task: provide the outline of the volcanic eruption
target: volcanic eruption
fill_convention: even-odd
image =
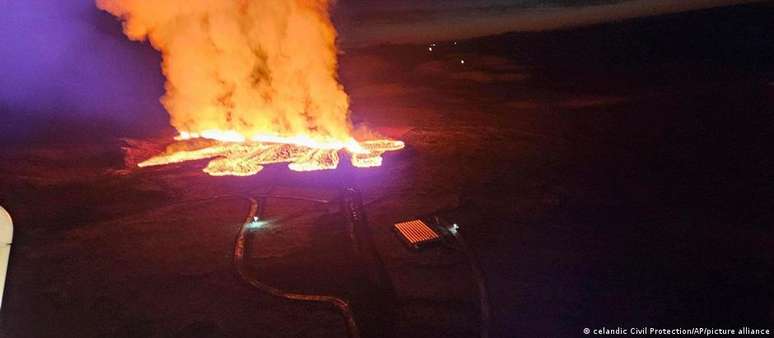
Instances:
[[[329,8],[333,0],[170,0],[160,1],[132,0],[97,0],[98,7],[122,19],[125,33],[132,40],[147,41],[163,55],[162,69],[166,79],[166,93],[161,100],[171,118],[171,124],[180,134],[166,152],[140,163],[141,167],[212,158],[204,172],[215,176],[232,175],[243,176],[257,174],[267,163],[289,163],[290,170],[305,171],[337,168],[340,150],[348,152],[354,167],[381,166],[383,153],[404,148],[401,141],[381,139],[356,140],[349,117],[349,99],[337,77],[336,32],[329,15]]]

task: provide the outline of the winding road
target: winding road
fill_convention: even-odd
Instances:
[[[303,294],[288,292],[266,284],[250,276],[245,263],[245,252],[246,244],[250,237],[251,230],[249,226],[253,221],[254,217],[261,217],[265,202],[269,198],[286,198],[282,196],[261,195],[259,199],[247,196],[228,196],[231,197],[239,197],[249,202],[249,210],[239,231],[234,246],[233,261],[237,272],[240,278],[250,285],[264,292],[273,296],[289,300],[298,301],[324,303],[329,304],[337,308],[344,318],[350,338],[360,338],[360,333],[350,306],[349,302],[334,296],[325,295]],[[307,200],[320,203],[328,203],[328,201],[311,199]],[[291,199],[300,199],[294,197]]]

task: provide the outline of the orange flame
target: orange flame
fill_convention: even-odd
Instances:
[[[381,153],[404,147],[401,141],[358,142],[353,138],[349,115],[349,99],[337,78],[336,32],[331,22],[328,11],[332,0],[271,0],[249,1],[199,0],[96,0],[99,7],[121,18],[124,22],[124,31],[131,40],[148,40],[163,56],[162,68],[167,81],[165,94],[162,101],[171,118],[171,123],[179,132],[179,141],[201,138],[221,141],[211,147],[156,156],[139,165],[148,166],[215,157],[204,171],[213,175],[247,175],[259,172],[263,164],[289,161],[291,170],[302,171],[336,168],[339,160],[337,151],[343,149],[351,153],[353,166],[364,167],[381,165]]]

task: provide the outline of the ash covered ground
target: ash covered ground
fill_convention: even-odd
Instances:
[[[239,197],[205,200],[214,196],[271,193],[334,201],[343,186],[356,185],[362,190],[373,240],[394,285],[398,303],[395,322],[385,323],[378,308],[361,316],[375,326],[390,325],[399,337],[475,337],[479,331],[476,288],[463,255],[439,247],[413,253],[390,231],[391,224],[441,210],[451,211],[482,264],[490,292],[493,337],[577,336],[584,327],[714,327],[767,326],[774,321],[774,271],[770,149],[766,146],[774,97],[774,47],[770,39],[771,6],[740,6],[552,32],[511,34],[456,42],[438,42],[431,53],[426,45],[392,45],[349,50],[342,56],[341,77],[352,99],[355,120],[406,142],[406,150],[385,155],[384,167],[357,171],[343,164],[334,172],[293,173],[280,164],[249,178],[213,178],[200,171],[207,161],[144,169],[132,165],[156,153],[174,133],[162,127],[143,137],[126,137],[92,124],[49,124],[48,135],[5,144],[0,155],[0,202],[15,217],[16,229],[0,325],[0,334],[9,337],[345,337],[344,321],[333,308],[275,299],[248,286],[235,273],[232,258],[234,241],[250,205]],[[348,236],[338,205],[273,199],[265,203],[265,218],[277,221],[255,233],[247,254],[252,273],[264,282],[293,291],[364,297],[352,282]]]

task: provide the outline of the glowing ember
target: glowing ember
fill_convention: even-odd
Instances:
[[[305,137],[284,138],[278,137],[255,137],[250,139],[259,141],[245,141],[246,138],[235,138],[236,134],[212,132],[204,134],[181,133],[177,138],[180,142],[197,138],[215,139],[209,143],[193,145],[196,149],[185,150],[173,149],[164,154],[154,157],[139,164],[140,168],[206,159],[212,159],[203,171],[214,176],[248,176],[256,174],[263,169],[263,165],[277,163],[289,163],[288,167],[294,171],[311,171],[337,168],[339,161],[338,151],[346,150],[350,155],[352,165],[359,168],[376,167],[382,165],[382,156],[385,152],[399,150],[404,147],[404,142],[391,140],[376,140],[359,142],[352,140],[345,142],[323,142],[317,143]]]

